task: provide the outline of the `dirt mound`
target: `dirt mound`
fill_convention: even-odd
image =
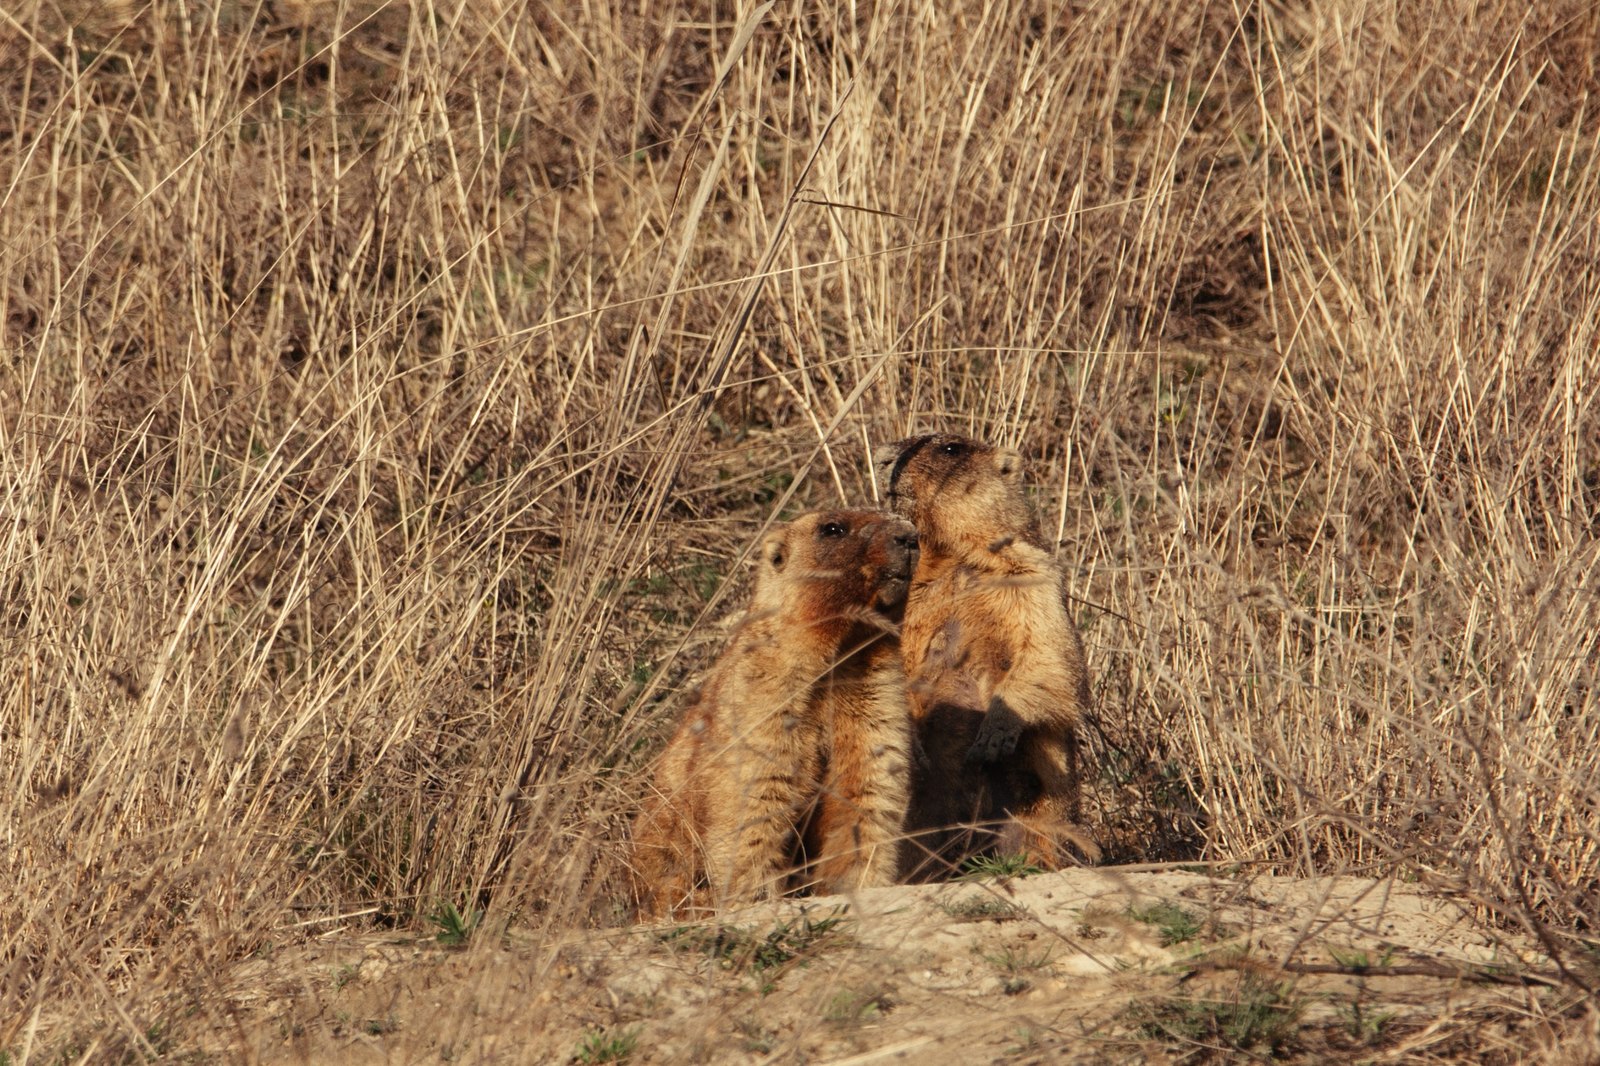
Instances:
[[[642,927],[577,934],[557,952],[514,929],[495,937],[481,930],[464,949],[393,937],[330,938],[243,966],[230,989],[240,1027],[211,1048],[268,1062],[787,1062],[860,1063],[1191,1061],[1236,1055],[1487,1060],[1527,1053],[1530,1019],[1564,1009],[1546,958],[1527,939],[1487,932],[1460,903],[1401,883],[1344,877],[1320,881],[1127,867],[892,889],[760,906],[706,924]]]

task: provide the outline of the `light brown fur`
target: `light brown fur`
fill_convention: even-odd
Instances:
[[[915,880],[936,876],[978,852],[1022,853],[1033,864],[1052,870],[1073,862],[1071,850],[1095,858],[1099,851],[1079,827],[1079,736],[1088,707],[1087,674],[1082,644],[1065,606],[1064,574],[1041,542],[1023,489],[1021,457],[1017,453],[963,437],[938,435],[903,440],[878,451],[891,508],[912,520],[918,530],[920,554],[905,612],[902,640],[917,754],[907,829],[916,836],[907,849],[907,876]]]
[[[908,522],[880,512],[839,511],[811,513],[771,532],[762,543],[753,599],[748,614],[686,712],[658,762],[649,796],[634,825],[633,877],[641,915],[646,918],[734,904],[806,886],[831,892],[892,883],[898,870],[900,840],[908,798],[909,722],[897,627],[915,557],[915,534]]]

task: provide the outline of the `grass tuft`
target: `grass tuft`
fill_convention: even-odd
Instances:
[[[465,913],[460,912],[453,903],[445,901],[428,918],[438,930],[434,937],[438,942],[447,946],[464,946],[481,921],[484,913],[480,910],[470,910]]]
[[[980,855],[965,859],[960,869],[960,878],[964,880],[984,880],[1008,877],[1026,877],[1044,872],[1042,868],[1028,861],[1026,857],[1021,855]]]
[[[639,1027],[619,1030],[596,1030],[585,1035],[580,1041],[572,1056],[572,1060],[585,1066],[595,1066],[606,1063],[618,1063],[627,1061],[636,1050],[641,1031]]]
[[[1129,908],[1129,916],[1135,920],[1158,928],[1163,946],[1170,946],[1187,942],[1199,936],[1205,928],[1204,920],[1192,912],[1176,904],[1164,901],[1145,906]]]
[[[1005,922],[1020,919],[1027,915],[1026,909],[1012,902],[988,895],[973,895],[949,903],[941,904],[942,909],[951,916],[960,920],[972,922],[980,921]]]
[[[1141,1037],[1166,1044],[1184,1060],[1205,1059],[1219,1050],[1274,1058],[1293,1049],[1303,1007],[1289,986],[1268,981],[1253,973],[1243,973],[1235,983],[1215,996],[1199,994],[1175,996],[1155,1004],[1138,1004],[1125,1015]]]
[[[725,925],[679,927],[660,935],[660,941],[672,950],[706,955],[717,961],[722,968],[737,971],[750,970],[758,974],[778,969],[797,959],[807,958],[823,948],[830,939],[838,935],[847,921],[842,908],[835,908],[825,917],[813,918],[808,912],[791,921],[779,921],[764,934],[745,927]]]

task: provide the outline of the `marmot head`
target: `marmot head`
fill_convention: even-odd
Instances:
[[[910,519],[926,543],[946,551],[975,548],[998,552],[1017,540],[1036,540],[1034,517],[1023,490],[1024,465],[1020,453],[965,437],[939,434],[909,438],[878,448],[873,455],[889,509]]]
[[[770,531],[761,544],[753,608],[792,618],[799,624],[853,623],[887,615],[890,621],[899,620],[917,559],[917,539],[914,527],[902,518],[882,511],[813,511]]]

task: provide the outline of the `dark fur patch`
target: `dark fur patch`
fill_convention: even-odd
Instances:
[[[892,467],[888,481],[887,494],[891,499],[897,495],[897,485],[905,467],[911,459],[931,442],[933,436],[923,436],[911,439],[896,459]]]

